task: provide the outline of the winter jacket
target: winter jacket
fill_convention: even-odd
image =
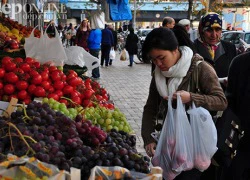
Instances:
[[[78,46],[83,47],[86,51],[90,50],[88,49],[88,45],[87,43],[88,37],[90,33],[90,32],[89,30],[85,31],[80,31],[82,30],[78,29],[76,35],[75,44]]]
[[[227,106],[227,101],[222,89],[218,81],[218,78],[213,68],[209,64],[204,61],[202,57],[197,54],[193,56],[191,65],[186,75],[183,79],[177,90],[183,90],[187,91],[190,83],[189,83],[192,77],[193,72],[196,67],[196,61],[203,60],[198,66],[198,70],[200,94],[194,92],[197,91],[193,88],[190,89],[191,101],[194,102],[197,107],[201,106],[202,107],[210,111],[223,111]],[[144,110],[142,120],[142,126],[141,133],[145,145],[156,141],[151,137],[151,133],[154,132],[156,117],[159,110],[159,106],[160,104],[164,106],[166,112],[167,108],[167,100],[163,100],[160,96],[157,90],[154,75],[153,75],[150,86],[149,94],[145,107],[144,105]],[[165,119],[165,117],[162,118]]]
[[[228,80],[228,86],[226,92],[226,96],[228,100],[228,104],[232,111],[237,115],[241,122],[242,127],[245,132],[243,137],[240,142],[239,149],[240,151],[249,152],[250,152],[250,60],[250,52],[240,55],[233,59],[232,63],[230,66]]]
[[[94,50],[99,50],[101,49],[100,45],[101,46],[102,35],[102,31],[99,29],[92,29],[90,32],[90,34],[88,38],[88,45],[89,49]]]
[[[236,48],[234,44],[221,40],[221,41],[215,53],[215,57],[213,61],[206,47],[197,39],[194,42],[194,44],[196,48],[197,51],[196,52],[201,55],[204,59],[206,61],[211,64],[214,68],[219,78],[227,77],[230,64],[233,58],[237,55],[236,52]]]
[[[107,28],[106,28],[102,30],[102,37],[101,44],[104,45],[114,46],[114,42],[113,35],[111,31],[112,30],[110,30]]]
[[[133,33],[134,34],[130,34],[127,36],[126,43],[125,47],[128,52],[130,55],[137,54],[138,46],[137,48],[138,39],[137,35]]]

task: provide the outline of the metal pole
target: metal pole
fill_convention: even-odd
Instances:
[[[136,0],[134,0],[134,5],[133,18],[133,28],[136,29],[136,7],[137,9],[136,4]]]

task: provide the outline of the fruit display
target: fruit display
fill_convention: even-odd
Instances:
[[[23,47],[24,42],[24,38],[29,36],[31,33],[33,29],[33,27],[27,27],[20,24],[16,21],[14,21],[9,18],[0,16],[0,50],[8,51],[18,49]],[[40,37],[40,31],[36,29],[34,31],[34,36],[36,37]]]
[[[27,57],[25,59],[19,58],[3,57],[0,64],[0,100],[5,101],[9,101],[13,96],[19,100],[19,103],[23,103],[28,104],[36,97],[45,97],[52,98],[60,102],[64,103],[68,106],[81,105],[84,107],[89,107],[94,106],[97,104],[113,109],[114,108],[113,103],[109,101],[109,97],[106,90],[101,87],[99,83],[88,78],[84,80],[78,76],[76,72],[70,69],[65,75],[59,67],[53,66],[49,64],[41,64],[33,58]],[[73,103],[73,104],[69,102],[66,98],[70,99]],[[67,97],[63,99],[62,97]]]
[[[69,171],[71,166],[82,170],[81,171],[82,179],[86,179],[89,177],[91,169],[96,166],[119,166],[139,172],[145,173],[149,173],[149,158],[138,153],[135,147],[136,141],[136,137],[123,131],[118,131],[114,129],[107,133],[98,126],[93,125],[91,121],[86,119],[79,115],[78,114],[74,121],[59,111],[55,111],[50,108],[49,104],[32,101],[27,107],[23,106],[18,107],[17,111],[13,112],[9,118],[3,117],[0,118],[1,131],[0,132],[0,163],[6,159],[6,155],[10,153],[20,157],[26,155],[31,157],[33,156],[43,162],[55,165],[60,169]]]
[[[118,109],[116,108],[113,110],[108,109],[108,108],[98,106],[96,107],[88,107],[83,110],[83,115],[84,113],[85,118],[91,120],[93,124],[97,124],[101,126],[105,131],[110,131],[111,129],[115,129],[118,131],[124,131],[130,133],[132,132],[132,130],[129,124],[126,119],[125,115]]]

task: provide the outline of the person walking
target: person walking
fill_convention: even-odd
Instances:
[[[156,28],[149,33],[146,38],[142,49],[143,57],[149,57],[145,60],[152,61],[156,66],[156,67],[152,77],[148,98],[143,111],[141,132],[146,152],[148,156],[153,157],[156,149],[156,142],[151,135],[151,133],[155,132],[156,119],[158,112],[164,112],[162,116],[166,116],[167,112],[167,105],[169,100],[169,96],[173,94],[173,103],[176,103],[177,93],[179,93],[182,101],[187,109],[193,102],[198,107],[202,107],[210,111],[221,111],[227,108],[227,101],[222,89],[218,81],[218,78],[213,68],[206,62],[203,59],[200,55],[196,54],[187,46],[178,46],[178,41],[174,34],[174,32],[168,28]],[[174,180],[198,180],[203,172],[195,169],[182,172]],[[192,82],[195,70],[196,70],[199,76],[198,82]],[[195,87],[189,85],[198,83],[200,87],[200,92],[198,93]],[[199,66],[195,65],[200,61]]]
[[[109,56],[111,48],[112,47],[114,47],[114,42],[113,35],[109,27],[111,25],[104,25],[106,26],[105,29],[102,30],[102,34],[101,47],[101,65],[103,68],[104,62],[105,60],[105,67],[108,67],[109,66],[109,62],[110,58]]]
[[[199,23],[198,32],[198,38],[194,42],[197,52],[198,53],[204,58],[204,60],[211,64],[214,68],[219,78],[224,78],[228,76],[228,74],[229,66],[233,58],[237,55],[236,52],[236,48],[234,44],[221,40],[222,30],[222,21],[221,17],[217,13],[211,12],[202,17]],[[221,84],[223,89],[225,90],[226,86],[226,82],[222,83]]]
[[[250,107],[250,65],[250,52],[246,53],[238,56],[233,59],[229,69],[228,81],[228,85],[226,91],[226,95],[228,102],[228,106],[235,114],[239,119],[241,123],[241,127],[242,127],[244,131],[244,135],[240,141],[239,147],[238,147],[236,156],[234,157],[230,166],[223,174],[224,174],[223,180],[250,180],[250,111],[249,113]]]
[[[78,46],[82,47],[83,48],[87,51],[89,51],[87,42],[89,34],[90,34],[90,29],[91,31],[89,24],[88,25],[88,21],[85,17],[81,23],[80,27],[78,29],[76,34],[75,45]]]
[[[71,30],[70,28],[66,33],[66,36],[70,36],[69,40],[70,42],[70,44],[69,42],[70,46],[73,46],[75,42],[76,36],[76,31],[73,26],[71,26]]]
[[[117,33],[114,29],[113,25],[111,24],[109,27],[109,28],[111,31],[113,35],[114,43],[114,49],[116,52],[117,48]],[[113,65],[112,64],[113,59],[110,59],[109,64],[109,65]]]
[[[90,32],[90,34],[88,38],[88,46],[90,54],[99,59],[99,54],[101,47],[102,33],[101,29],[92,29]],[[99,77],[100,79],[100,75],[99,66],[98,67],[92,70],[92,78],[98,79]]]
[[[171,17],[167,17],[169,16],[165,17],[164,18],[162,23],[162,27],[166,27],[172,29],[175,25],[175,20]]]
[[[55,37],[56,33],[56,30],[58,33],[57,26],[56,28],[54,20],[51,20],[48,25],[47,29],[47,33],[50,38],[51,38]]]
[[[134,29],[132,28],[130,28],[129,31],[130,32],[127,37],[125,47],[126,50],[128,51],[130,64],[128,66],[132,67],[133,65],[134,59],[134,55],[137,54],[138,49],[137,45],[138,41],[138,37],[135,33],[134,35]]]

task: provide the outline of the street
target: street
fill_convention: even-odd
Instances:
[[[101,77],[98,81],[108,92],[110,95],[110,99],[114,102],[115,106],[121,110],[126,116],[129,123],[135,132],[137,141],[136,145],[138,152],[139,152],[145,155],[145,151],[143,146],[143,142],[141,136],[141,123],[143,108],[146,102],[148,94],[151,77],[151,65],[147,64],[139,63],[139,62],[136,56],[134,56],[134,59],[137,64],[134,63],[133,67],[128,67],[129,61],[120,61],[120,57],[118,53],[116,55],[116,60],[114,60],[112,66],[107,67],[100,67],[100,71]]]

